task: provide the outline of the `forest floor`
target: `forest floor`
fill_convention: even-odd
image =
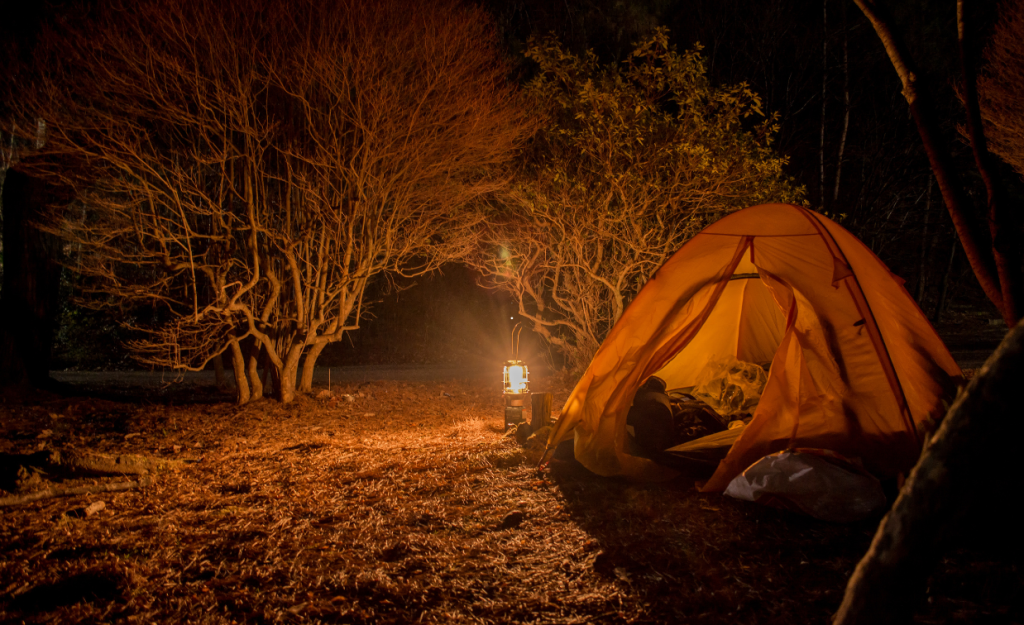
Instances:
[[[0,623],[168,622],[517,623],[827,623],[840,603],[848,577],[867,548],[879,518],[848,525],[829,524],[784,511],[696,491],[692,478],[654,484],[596,477],[570,462],[537,467],[537,456],[503,433],[500,386],[489,379],[406,379],[332,383],[333,398],[305,396],[288,405],[265,399],[239,408],[213,386],[183,382],[160,386],[79,387],[80,396],[42,396],[0,407],[0,452],[17,453],[73,446],[111,454],[134,453],[181,461],[178,469],[158,474],[142,489],[44,500],[0,509]],[[956,539],[939,558],[916,620],[920,623],[1024,623],[1024,574],[1006,550]],[[554,392],[556,413],[569,391],[538,379],[533,388]],[[65,486],[123,479],[74,480]]]

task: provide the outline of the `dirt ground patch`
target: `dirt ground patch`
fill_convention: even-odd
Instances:
[[[826,623],[839,604],[849,574],[869,544],[878,519],[854,525],[833,525],[695,490],[692,478],[652,485],[598,477],[566,462],[538,469],[535,458],[502,432],[500,388],[491,382],[390,380],[334,385],[334,400],[305,397],[285,406],[268,399],[239,408],[209,385],[167,386],[160,392],[122,384],[104,398],[50,396],[0,408],[0,452],[21,453],[48,447],[75,446],[110,453],[138,453],[181,460],[184,468],[156,476],[152,485],[139,490],[46,500],[4,509],[0,515],[0,622],[147,622],[542,623]],[[988,548],[955,544],[938,565],[917,620],[922,623],[1024,622],[1018,559]],[[104,508],[87,516],[84,508],[99,500]],[[561,388],[555,392],[556,411],[568,393]]]

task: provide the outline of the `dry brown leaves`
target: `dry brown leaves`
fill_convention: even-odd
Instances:
[[[266,400],[241,408],[225,403],[130,403],[89,399],[55,399],[4,409],[2,451],[27,451],[43,445],[73,444],[108,452],[146,453],[185,460],[185,469],[160,476],[144,490],[38,502],[0,512],[0,621],[77,623],[108,621],[152,622],[553,623],[633,622],[782,623],[827,622],[840,600],[847,577],[868,544],[875,525],[834,526],[696,491],[689,480],[647,485],[597,477],[567,463],[543,469],[503,431],[499,387],[465,382],[425,383],[379,382],[335,388],[334,401],[303,398],[289,406]],[[928,613],[936,613],[964,598],[950,595]],[[87,516],[84,508],[101,499],[106,506]]]

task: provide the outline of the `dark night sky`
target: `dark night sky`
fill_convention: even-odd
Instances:
[[[623,57],[636,39],[657,25],[668,26],[678,47],[687,48],[700,41],[713,79],[720,83],[749,82],[763,98],[767,109],[779,113],[782,124],[777,147],[794,160],[790,172],[806,185],[815,204],[818,150],[820,141],[823,19],[823,0],[646,0],[627,2],[616,0],[570,0],[552,3],[545,0],[482,0],[494,15],[510,53],[520,53],[528,36],[553,32],[573,50],[595,49],[605,61]],[[828,0],[831,88],[828,105],[838,113],[840,48],[844,23],[848,26],[850,53],[850,81],[854,107],[860,107],[851,124],[851,149],[856,150],[856,133],[886,132],[868,125],[899,112],[898,81],[875,36],[851,0]],[[940,0],[910,0],[882,3],[894,8],[896,21],[906,33],[910,49],[922,72],[950,104],[950,82],[957,77],[955,2]],[[3,0],[0,22],[7,55],[15,43],[25,55],[41,20],[48,16],[70,16],[91,2]],[[975,21],[981,31],[991,22],[994,3],[972,3],[980,13]],[[899,141],[914,140],[900,129]]]

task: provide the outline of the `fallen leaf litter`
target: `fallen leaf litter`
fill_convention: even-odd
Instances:
[[[36,502],[2,512],[0,529],[0,620],[75,623],[121,620],[152,622],[554,623],[699,621],[710,623],[826,622],[838,605],[849,573],[867,546],[875,524],[838,526],[694,491],[692,479],[649,485],[596,477],[571,464],[558,463],[539,471],[535,456],[502,431],[500,389],[470,382],[408,383],[389,381],[345,387],[283,405],[269,399],[238,408],[228,403],[138,404],[92,399],[59,399],[15,409],[3,420],[5,453],[33,450],[45,428],[50,445],[73,444],[104,452],[126,451],[183,459],[185,468],[155,476],[152,485],[141,490]]]

